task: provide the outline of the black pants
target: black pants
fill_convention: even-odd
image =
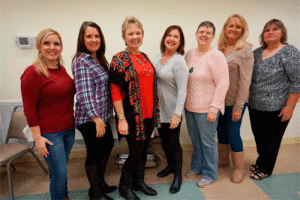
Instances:
[[[174,129],[170,129],[170,123],[162,123],[160,128],[158,128],[159,135],[161,139],[162,146],[168,162],[168,165],[171,167],[176,167],[171,165],[174,163],[172,161],[174,156],[171,156],[175,153],[179,153],[183,151],[182,150],[180,143],[180,133],[181,121],[178,126]]]
[[[136,131],[135,122],[131,121],[132,122],[128,121],[129,127],[129,134],[125,136],[126,139],[128,144],[129,150],[129,155],[125,162],[123,167],[126,171],[132,175],[136,174],[138,165],[142,162],[145,164],[147,157],[147,152],[149,145],[151,135],[153,131],[153,120],[152,118],[150,119],[146,119],[145,118],[144,123],[146,138],[145,140],[136,140]]]
[[[256,164],[261,172],[268,174],[272,174],[280,147],[283,136],[289,121],[281,122],[281,117],[278,117],[281,111],[268,112],[260,111],[253,109],[249,107],[249,113],[252,131],[254,135],[258,154],[258,158],[257,159]]]
[[[96,124],[93,122],[87,122],[83,124],[82,124],[76,128],[82,133],[86,145],[87,155],[87,156],[85,164],[86,167],[96,164],[101,164],[105,157],[109,158],[110,155],[114,145],[114,141],[113,136],[110,125],[109,123],[106,123],[106,130],[104,136],[100,138],[96,136]]]

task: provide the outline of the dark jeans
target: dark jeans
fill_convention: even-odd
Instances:
[[[147,151],[149,146],[150,138],[152,134],[153,130],[153,120],[152,118],[150,119],[146,119],[145,118],[144,123],[146,138],[145,140],[136,140],[136,130],[135,123],[132,121],[128,121],[129,127],[129,134],[125,136],[126,139],[128,144],[129,150],[129,155],[125,162],[123,167],[126,171],[132,175],[133,175],[137,172],[137,168],[139,163],[142,162],[145,164],[147,157]]]
[[[91,166],[95,164],[100,164],[102,163],[98,163],[103,161],[105,156],[109,156],[111,152],[114,145],[114,141],[113,136],[110,125],[109,123],[106,123],[106,130],[104,136],[100,138],[96,136],[96,124],[93,122],[87,122],[83,124],[82,124],[76,128],[81,132],[82,136],[83,135],[86,147],[87,152],[87,156],[85,164],[86,167]]]
[[[257,159],[256,164],[261,172],[268,174],[272,174],[276,161],[282,139],[287,126],[290,121],[281,122],[281,117],[278,117],[280,111],[268,112],[260,111],[253,109],[249,107],[249,113],[252,131],[254,135],[257,148],[258,155],[259,155]]]
[[[162,146],[165,154],[166,155],[169,167],[174,167],[176,166],[172,166],[172,161],[174,158],[173,154],[182,152],[182,149],[180,143],[180,133],[181,121],[178,126],[174,129],[170,129],[170,123],[161,123],[161,127],[159,128],[158,129],[159,135],[161,139]]]
[[[67,179],[67,163],[69,156],[71,150],[74,143],[75,135],[75,128],[70,129],[58,132],[52,133],[43,134],[42,136],[47,139],[53,143],[53,145],[47,145],[47,149],[49,153],[48,157],[44,157],[45,160],[49,168],[50,176],[50,189],[51,199],[54,200],[59,199],[63,199],[68,196]]]
[[[243,116],[247,105],[245,103],[241,114],[241,118],[237,121],[236,122],[232,121],[232,114],[233,106],[225,106],[225,111],[224,115],[220,115],[219,118],[218,124],[217,131],[218,142],[222,144],[230,144],[232,152],[242,152],[243,150],[243,144],[242,139],[240,133],[240,129],[242,121]]]

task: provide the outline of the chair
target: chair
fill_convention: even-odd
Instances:
[[[13,189],[13,184],[11,174],[11,168],[16,169],[11,165],[12,161],[21,156],[27,153],[31,153],[36,160],[37,160],[39,164],[42,168],[45,173],[48,173],[47,169],[45,168],[33,151],[34,146],[35,146],[34,142],[32,143],[28,142],[23,132],[23,130],[27,124],[27,122],[23,111],[17,111],[18,109],[24,107],[22,106],[17,106],[13,108],[11,120],[9,126],[8,132],[6,140],[4,144],[0,144],[1,153],[0,158],[0,165],[4,164],[7,166],[8,180],[11,199],[15,199]],[[12,143],[8,143],[10,139],[16,139],[26,141],[26,143],[16,143],[14,140]]]

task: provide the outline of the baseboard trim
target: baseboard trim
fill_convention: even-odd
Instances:
[[[70,159],[86,157],[86,150],[83,142],[81,145],[78,145],[74,146],[70,154]],[[293,138],[284,138],[282,141],[281,145],[298,144],[300,144],[300,137],[295,137]],[[117,145],[113,150],[111,155],[115,155],[121,153],[128,152],[127,150],[127,146],[121,145]],[[14,162],[16,162],[33,161],[34,159],[31,154],[26,154],[19,159]],[[244,147],[255,146],[255,141],[253,140],[245,140],[243,141]],[[189,144],[183,144],[182,147],[183,151],[193,150],[193,149],[192,145],[188,143]],[[37,152],[36,153],[40,160],[44,160]]]
[[[299,144],[300,142],[300,137],[295,137],[291,138],[284,138],[281,143],[281,145],[295,144]],[[243,143],[244,147],[253,146],[255,146],[256,145],[254,140],[244,140]]]

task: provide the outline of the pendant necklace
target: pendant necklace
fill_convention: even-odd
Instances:
[[[144,55],[142,54],[141,53],[142,57],[142,61],[130,52],[128,48],[126,48],[126,50],[129,54],[133,56],[133,57],[140,65],[144,66],[147,62],[147,60],[146,60]],[[144,72],[148,78],[151,74],[152,72],[152,71],[150,66],[148,64],[148,73],[145,68],[143,68]]]

